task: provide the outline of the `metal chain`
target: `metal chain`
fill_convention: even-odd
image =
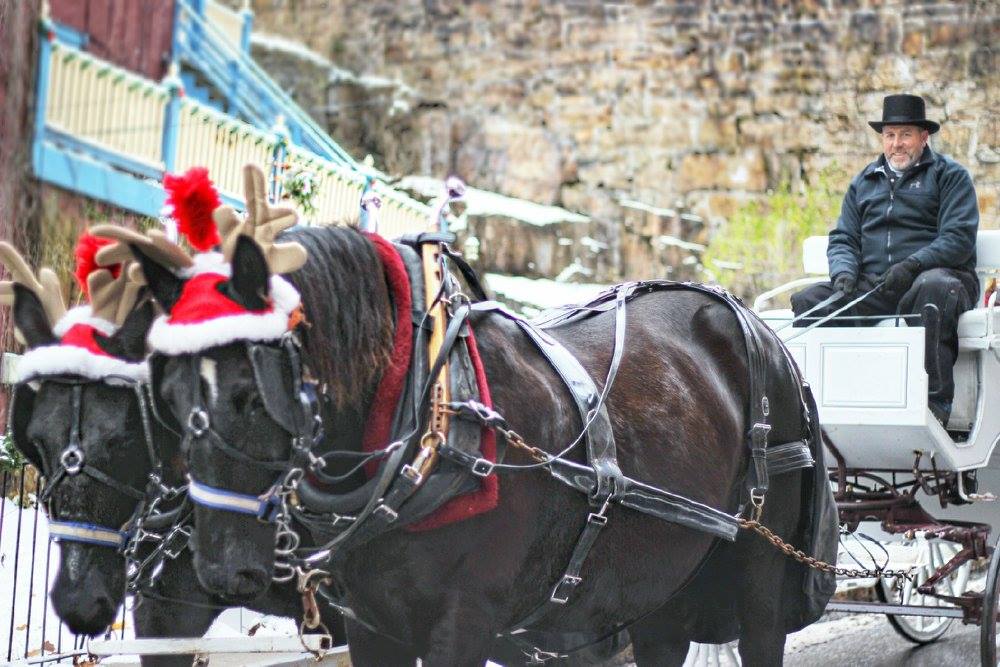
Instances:
[[[768,528],[757,521],[741,518],[736,518],[740,528],[751,530],[762,536],[785,555],[813,569],[851,578],[889,578],[900,577],[910,581],[914,580],[913,568],[905,570],[877,569],[859,569],[843,568],[812,557],[785,541]]]
[[[740,528],[754,531],[763,537],[784,554],[811,568],[837,575],[854,578],[883,578],[900,577],[912,581],[914,577],[913,568],[906,570],[876,569],[860,569],[842,568],[815,558],[789,544],[765,526],[755,520],[738,517],[737,521]],[[551,458],[549,454],[540,448],[530,445],[515,431],[499,423],[490,423],[491,426],[505,437],[509,445],[525,452],[537,462],[544,463]],[[449,414],[459,416],[459,411],[445,408]],[[756,513],[759,517],[761,506]]]
[[[547,462],[550,458],[549,454],[543,450],[537,447],[529,445],[518,433],[511,429],[507,429],[497,426],[496,430],[500,432],[505,438],[509,445],[526,452],[535,461],[541,463]]]

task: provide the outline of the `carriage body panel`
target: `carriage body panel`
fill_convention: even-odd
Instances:
[[[956,391],[946,431],[927,408],[928,376],[924,369],[925,329],[888,318],[875,327],[819,327],[802,334],[801,328],[780,328],[793,316],[789,310],[773,310],[760,313],[766,323],[778,330],[813,390],[819,407],[821,422],[849,468],[875,470],[912,470],[919,451],[922,455],[920,469],[945,471],[970,470],[988,466],[1000,434],[1000,411],[990,406],[990,387],[1000,387],[1000,310],[993,295],[986,304],[962,314],[958,322],[959,352],[954,373]],[[977,239],[977,268],[981,281],[981,298],[990,279],[1000,272],[1000,231],[981,231]],[[817,280],[824,280],[826,237],[810,237],[803,246],[803,268]],[[763,294],[754,304],[759,312],[766,300],[802,286],[802,279]],[[992,465],[1000,468],[1000,458]]]
[[[799,336],[801,329],[787,328],[778,333],[783,339],[796,337],[788,343],[789,350],[813,389],[819,407],[821,422],[849,468],[876,470],[911,470],[920,451],[923,470],[967,470],[987,466],[1000,432],[1000,411],[989,409],[983,388],[1000,384],[1000,360],[993,349],[962,349],[956,369],[956,397],[949,427],[969,432],[968,439],[955,441],[927,409],[927,375],[924,369],[925,331],[922,327],[821,327]],[[977,339],[968,339],[967,346],[982,344]]]

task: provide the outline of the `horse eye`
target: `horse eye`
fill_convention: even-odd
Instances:
[[[263,402],[258,392],[249,387],[241,390],[234,393],[232,400],[234,408],[237,412],[244,412],[248,409],[253,413],[263,408]]]

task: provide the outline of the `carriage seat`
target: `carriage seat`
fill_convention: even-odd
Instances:
[[[960,316],[957,330],[959,339],[985,339],[1000,334],[1000,307],[995,308],[983,307],[984,293],[990,278],[1000,277],[1000,230],[979,230],[976,243],[977,261],[976,271],[980,281],[980,289],[976,307]],[[826,252],[828,236],[814,236],[806,239],[803,244],[803,267],[806,273],[824,277],[828,272]],[[781,311],[771,311],[769,319],[780,320],[791,315]],[[896,322],[891,318],[880,322],[880,326],[892,326]],[[975,345],[966,340],[962,347],[981,347],[986,341]],[[996,344],[1000,348],[1000,339]]]
[[[958,339],[988,339],[1000,332],[1000,308],[995,308],[992,304],[984,304],[985,291],[991,278],[996,278],[1000,273],[1000,230],[980,230],[977,237],[977,274],[980,280],[980,289],[975,308],[965,313],[958,319]],[[990,301],[995,301],[997,297],[992,297]],[[992,341],[984,341],[989,345]]]

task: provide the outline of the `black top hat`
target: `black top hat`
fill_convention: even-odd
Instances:
[[[925,102],[920,96],[905,94],[887,95],[883,101],[883,112],[881,121],[869,121],[869,125],[876,131],[881,133],[885,125],[913,125],[921,127],[927,130],[932,134],[936,133],[941,127],[938,123],[926,119]]]

